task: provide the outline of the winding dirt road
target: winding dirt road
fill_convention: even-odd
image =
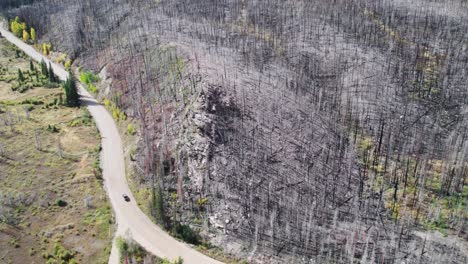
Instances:
[[[119,235],[130,235],[134,240],[148,251],[157,256],[171,259],[175,259],[180,256],[186,264],[207,264],[222,263],[206,256],[193,249],[189,245],[180,242],[170,236],[148,218],[139,208],[128,186],[126,178],[122,142],[117,127],[113,119],[104,106],[99,103],[80,85],[80,92],[82,105],[86,106],[96,122],[102,138],[102,144],[101,165],[103,169],[104,184],[113,208],[117,224],[117,229],[115,237]],[[0,25],[0,33],[10,42],[15,45],[36,61],[44,60],[48,64],[50,61],[54,71],[61,80],[67,79],[68,73],[60,66],[52,62],[39,53],[32,47],[26,44],[5,29]],[[119,253],[115,245],[115,239],[108,263],[115,264],[119,263]],[[121,195],[124,193],[128,194],[131,200],[130,202],[125,202]]]

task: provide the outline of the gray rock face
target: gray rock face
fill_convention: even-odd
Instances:
[[[136,157],[141,171],[142,187],[159,181],[164,185],[167,210],[172,220],[190,224],[212,243],[235,255],[256,263],[369,263],[463,263],[467,261],[466,246],[467,150],[466,131],[468,53],[466,3],[454,0],[445,2],[345,0],[331,1],[275,1],[110,0],[62,1],[44,0],[9,12],[21,16],[37,27],[42,39],[75,56],[80,63],[97,71],[106,66],[106,73],[113,81],[109,97],[140,122],[142,138]],[[443,243],[412,231],[430,225],[444,229],[456,243]]]

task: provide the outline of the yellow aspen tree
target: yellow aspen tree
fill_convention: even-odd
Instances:
[[[35,29],[31,27],[30,32],[31,40],[34,41],[36,40],[36,33]]]
[[[22,38],[24,42],[28,42],[30,38],[30,36],[27,30],[23,30],[23,34]]]

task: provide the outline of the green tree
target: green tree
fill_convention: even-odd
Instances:
[[[46,62],[43,60],[41,60],[41,71],[42,75],[48,77],[48,72],[49,74]]]
[[[53,70],[51,63],[49,61],[48,74],[49,82],[52,83],[57,82],[57,78]]]
[[[71,107],[75,107],[79,106],[79,95],[77,89],[76,82],[72,73],[70,73],[68,79],[64,82],[63,87],[65,91],[66,100],[66,104]]]
[[[160,186],[159,182],[155,188],[153,188],[152,195],[152,214],[157,223],[162,226],[165,227],[166,224],[163,196],[161,185]]]
[[[35,71],[34,65],[32,60],[30,60],[30,71],[33,72]]]
[[[36,39],[36,32],[34,28],[32,27],[31,26],[30,32],[31,40],[34,42]]]
[[[18,80],[20,83],[24,82],[24,77],[22,72],[21,69],[18,69]]]

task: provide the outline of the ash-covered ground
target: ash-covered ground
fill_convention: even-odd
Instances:
[[[133,166],[142,188],[156,189],[162,185],[165,209],[163,223],[169,228],[176,223],[188,224],[206,240],[232,254],[255,263],[373,263],[467,263],[467,187],[468,2],[464,0],[429,1],[351,0],[286,1],[282,0],[159,0],[92,0],[78,1],[36,0],[33,4],[8,9],[8,16],[18,15],[36,28],[42,42],[50,42],[59,50],[75,58],[75,62],[97,72],[104,70],[112,84],[104,93],[140,124],[141,138]]]

